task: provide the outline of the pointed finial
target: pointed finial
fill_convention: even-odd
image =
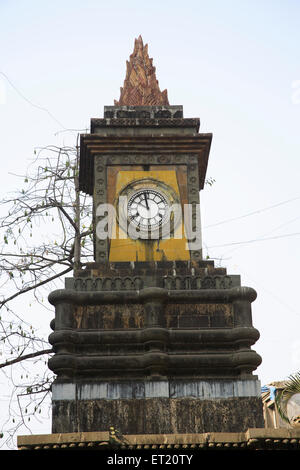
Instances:
[[[153,59],[149,58],[148,51],[148,44],[144,46],[142,38],[140,34],[134,43],[134,50],[130,57],[129,61],[126,61],[126,77],[124,82],[124,86],[120,89],[120,97],[119,101],[114,101],[115,106],[144,106],[169,105],[167,93],[167,89],[161,92],[159,86],[155,73],[155,68],[153,65]]]

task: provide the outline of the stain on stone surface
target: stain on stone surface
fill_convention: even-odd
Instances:
[[[82,306],[74,306],[74,327],[78,329],[112,329],[142,328],[144,324],[143,306],[132,304],[122,304],[118,305]]]
[[[106,399],[78,401],[66,401],[56,402],[53,408],[53,413],[55,425],[53,432],[57,433],[62,432],[108,431],[110,426],[114,426],[124,434],[144,434],[226,432],[242,432],[250,428],[264,428],[261,397],[243,397],[238,398],[211,400],[200,400],[192,398],[173,399],[165,398],[130,399],[118,399],[110,400]],[[73,416],[72,421],[67,417]]]
[[[170,328],[183,327],[233,327],[233,307],[229,304],[168,304],[165,309],[166,319],[166,326]]]

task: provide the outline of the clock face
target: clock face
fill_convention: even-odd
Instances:
[[[129,221],[141,230],[150,230],[159,228],[166,220],[168,216],[168,212],[169,204],[167,199],[161,191],[150,188],[142,188],[135,192],[130,198],[128,202],[127,212]]]
[[[138,233],[138,238],[145,239],[157,239],[168,236],[171,227],[176,227],[181,219],[181,208],[178,197],[171,187],[160,181],[155,180],[151,178],[144,178],[134,181],[123,188],[118,195],[116,203],[117,211],[118,223],[122,230],[127,233],[130,238],[135,238]]]

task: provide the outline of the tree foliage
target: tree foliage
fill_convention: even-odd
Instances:
[[[286,422],[290,423],[290,419],[288,418],[287,407],[289,400],[296,394],[300,394],[300,372],[293,375],[290,375],[284,386],[284,388],[276,391],[275,399],[275,403],[280,416]]]

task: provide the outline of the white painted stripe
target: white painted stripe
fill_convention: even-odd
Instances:
[[[260,396],[261,385],[259,380],[237,380],[233,381],[227,380],[202,380],[186,382],[180,381],[135,381],[119,383],[111,382],[106,382],[90,384],[77,384],[73,383],[61,384],[53,384],[52,389],[52,400],[75,400],[77,390],[77,396],[78,400],[117,399],[125,398],[130,399],[165,397],[172,398],[181,398],[188,397],[202,399],[223,399],[237,397],[253,397]]]

